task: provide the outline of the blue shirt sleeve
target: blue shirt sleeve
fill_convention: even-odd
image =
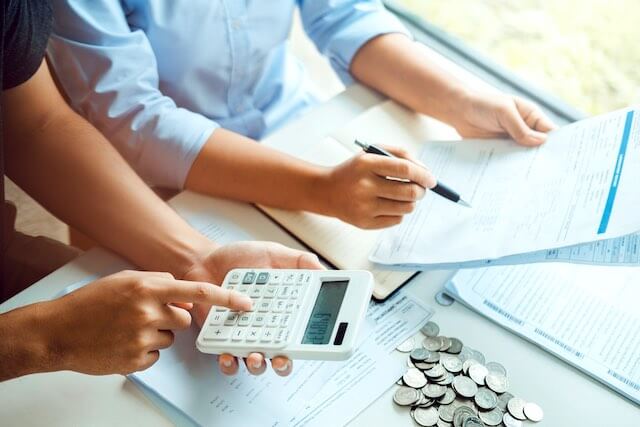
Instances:
[[[54,0],[54,22],[53,35],[49,43],[49,55],[57,76],[73,107],[95,125],[111,142],[139,174],[151,185],[181,189],[194,160],[211,134],[219,125],[206,117],[177,106],[175,102],[160,91],[156,58],[143,30],[130,28],[120,1],[116,0]]]
[[[305,30],[320,52],[328,57],[332,66],[346,85],[353,83],[353,79],[349,71],[351,61],[359,49],[367,42],[377,36],[390,33],[401,33],[410,36],[406,28],[400,23],[398,19],[386,10],[380,0],[299,0],[302,21]]]

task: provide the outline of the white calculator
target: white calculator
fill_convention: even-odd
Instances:
[[[318,270],[239,269],[228,272],[222,285],[223,288],[235,290],[250,297],[253,301],[253,308],[251,312],[232,311],[224,307],[212,307],[197,339],[196,346],[201,352],[216,354],[228,353],[240,357],[245,357],[254,352],[262,353],[268,358],[280,355],[293,359],[338,360],[348,359],[354,351],[359,327],[364,318],[373,289],[373,277],[368,271]]]

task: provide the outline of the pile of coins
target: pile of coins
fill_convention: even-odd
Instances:
[[[394,401],[397,405],[411,407],[410,415],[419,426],[458,427],[477,427],[490,426],[521,427],[526,420],[538,422],[543,419],[543,411],[537,404],[526,401],[507,392],[508,382],[506,369],[497,362],[486,362],[483,353],[463,345],[459,339],[439,335],[440,330],[437,324],[429,321],[420,330],[425,336],[424,340],[416,346],[413,337],[398,346],[397,350],[409,354],[407,371],[398,382],[399,387],[394,394]]]

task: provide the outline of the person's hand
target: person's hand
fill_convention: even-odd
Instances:
[[[466,138],[488,138],[511,137],[519,144],[527,146],[536,146],[545,142],[547,137],[546,133],[556,128],[553,122],[534,104],[524,99],[497,92],[471,92],[462,97],[458,108],[448,121],[453,125],[460,135]]]
[[[120,373],[125,374],[146,369],[159,359],[159,350],[170,346],[175,338],[172,331],[188,328],[192,318],[188,310],[194,303],[222,305],[238,310],[248,310],[251,306],[251,300],[246,296],[207,283],[176,280],[168,273],[124,271],[98,280],[63,297],[43,304],[42,309],[44,318],[41,324],[33,325],[46,336],[54,358],[60,360],[56,367],[96,375]]]
[[[382,146],[398,158],[391,158],[375,154],[361,153],[327,171],[321,190],[324,212],[364,229],[374,229],[392,226],[401,222],[404,215],[411,213],[415,208],[416,202],[424,197],[426,189],[436,186],[436,180],[430,171],[410,156],[406,150],[389,146]]]
[[[182,277],[188,280],[206,281],[218,284],[222,283],[227,272],[235,268],[271,268],[294,269],[322,269],[323,267],[316,256],[310,253],[289,248],[283,245],[271,242],[238,242],[219,247],[208,254]],[[252,353],[244,360],[249,372],[255,375],[261,375],[266,369],[266,362],[264,356],[259,353]],[[225,375],[234,375],[238,370],[239,366],[236,358],[228,354],[223,354],[218,357],[219,368]],[[287,357],[275,357],[271,362],[274,371],[281,376],[287,376],[292,371],[292,363]],[[194,304],[192,312],[197,323],[202,326],[211,307],[211,303]]]

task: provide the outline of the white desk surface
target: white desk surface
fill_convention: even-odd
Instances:
[[[446,272],[422,273],[408,285],[409,290],[435,309],[433,320],[440,325],[442,334],[459,338],[465,343],[483,352],[489,360],[495,360],[507,367],[512,393],[540,404],[546,413],[542,425],[555,426],[640,426],[640,408],[589,377],[530,343],[512,334],[458,303],[446,308],[435,304],[434,296],[450,275]],[[115,425],[168,426],[170,422],[134,385],[121,376],[94,377],[68,372],[32,375],[0,383],[0,426],[17,426],[45,425],[54,426],[111,426]],[[311,139],[324,136],[365,109],[381,101],[380,97],[356,85],[270,138],[271,143],[288,145],[299,140],[299,134]],[[119,259],[99,249],[95,249],[57,271],[0,306],[0,313],[33,302],[51,298],[68,285],[92,274],[104,274],[119,269]],[[394,385],[352,422],[352,426],[414,426],[407,409],[395,406],[392,401]],[[404,363],[406,355],[397,353],[398,363]]]

